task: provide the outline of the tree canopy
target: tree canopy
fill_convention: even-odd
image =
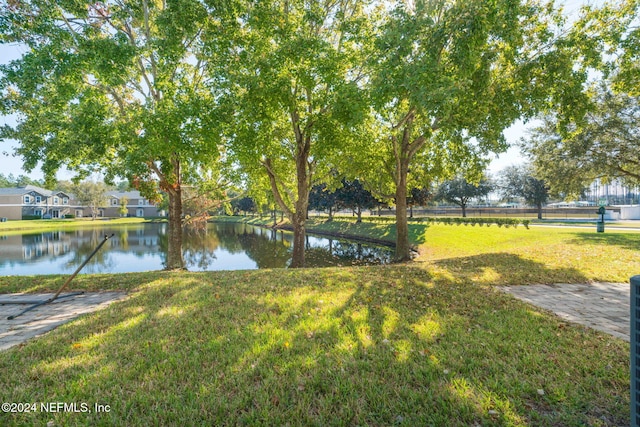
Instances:
[[[375,181],[373,187],[391,189],[396,203],[396,220],[397,228],[396,259],[405,260],[410,257],[406,216],[407,189],[414,173],[426,176],[423,182],[450,177],[460,173],[479,178],[489,153],[504,151],[507,146],[502,132],[518,118],[528,119],[551,105],[562,105],[567,114],[575,113],[582,97],[582,86],[585,76],[573,68],[574,60],[570,50],[564,47],[562,33],[563,19],[559,11],[534,1],[458,1],[395,2],[389,6],[388,18],[384,20],[375,39],[375,49],[370,61],[368,86],[375,117],[376,131],[371,132],[373,139],[357,152],[366,154],[360,170],[368,182]]]
[[[604,181],[619,179],[628,184],[634,185],[640,182],[640,150],[638,125],[640,121],[640,30],[638,26],[640,15],[640,0],[623,0],[615,3],[608,3],[597,9],[587,7],[583,15],[576,23],[569,35],[577,60],[576,66],[594,76],[587,92],[586,114],[566,121],[556,110],[544,116],[541,122],[522,143],[524,149],[533,158],[537,174],[549,184],[553,193],[566,197],[577,196],[596,179]]]
[[[15,176],[11,173],[5,176],[4,174],[0,173],[0,188],[9,187],[21,187],[29,185],[41,186],[45,184],[40,180],[36,180],[24,175]]]
[[[361,222],[361,218],[362,210],[374,208],[379,202],[362,184],[359,180],[348,181],[343,178],[342,187],[336,190],[336,195],[338,204],[340,207],[352,209],[357,214],[357,223]]]
[[[304,266],[304,239],[309,193],[314,184],[328,178],[331,160],[337,158],[343,144],[353,136],[353,126],[359,119],[353,107],[358,101],[358,72],[356,64],[362,62],[361,42],[367,22],[364,16],[364,3],[356,0],[334,2],[293,0],[289,1],[267,1],[248,4],[240,25],[221,71],[229,85],[225,106],[231,119],[229,134],[230,152],[252,183],[268,183],[277,204],[288,217],[294,228],[294,245],[292,267]]]
[[[487,196],[492,191],[493,187],[488,179],[484,178],[477,183],[468,182],[464,177],[460,176],[450,180],[446,181],[439,185],[435,198],[441,200],[456,204],[462,208],[462,216],[466,218],[466,209],[470,201],[474,199],[479,199]]]
[[[95,220],[99,214],[99,210],[108,206],[107,192],[108,188],[104,183],[95,181],[86,180],[82,182],[72,185],[71,190],[75,196],[76,200],[83,206],[87,206],[91,209],[92,219]]]
[[[181,190],[184,183],[195,185],[216,174],[216,162],[220,155],[214,119],[208,114],[214,99],[204,65],[213,57],[204,54],[206,38],[209,47],[224,27],[223,5],[207,7],[198,0],[140,1],[59,1],[32,0],[8,3],[3,9],[0,21],[0,35],[3,43],[21,43],[29,47],[26,55],[1,67],[2,113],[18,113],[17,126],[5,126],[0,133],[0,138],[20,141],[17,152],[24,160],[25,169],[32,170],[41,162],[47,181],[52,184],[57,170],[64,165],[81,179],[95,170],[105,171],[107,182],[118,176],[126,178],[150,200],[158,200],[158,189],[169,195],[170,238],[167,268],[182,268],[181,241]]]
[[[637,185],[640,181],[640,127],[640,106],[638,98],[623,93],[615,94],[603,88],[594,98],[595,108],[586,115],[582,124],[573,126],[573,132],[563,134],[558,130],[556,119],[552,116],[544,118],[541,125],[537,126],[523,142],[524,149],[532,157],[538,175],[548,182],[553,193],[567,197],[577,197],[596,179],[606,180],[619,179],[630,185]]]
[[[99,169],[110,183],[116,177],[125,178],[149,200],[158,200],[160,190],[168,197],[169,225],[167,268],[183,268],[181,241],[184,192],[188,192],[189,208],[207,205],[223,181],[220,163],[229,167],[223,172],[262,206],[266,201],[286,214],[294,229],[293,267],[304,266],[305,226],[310,192],[318,183],[334,189],[340,182],[361,183],[378,198],[396,202],[396,259],[410,259],[406,207],[412,203],[410,188],[463,175],[472,183],[480,183],[488,155],[507,149],[503,131],[518,119],[529,120],[545,112],[545,121],[529,146],[538,166],[549,171],[543,178],[553,186],[564,170],[572,173],[567,182],[577,188],[587,179],[606,175],[637,179],[638,67],[640,38],[636,23],[640,0],[625,0],[618,5],[586,10],[571,30],[559,10],[538,0],[437,0],[380,2],[304,0],[109,0],[102,2],[78,0],[9,1],[0,13],[0,42],[26,44],[28,53],[0,68],[1,112],[18,114],[17,125],[0,129],[0,139],[16,139],[27,170],[41,163],[48,183],[63,165],[81,178]],[[608,89],[585,91],[590,70],[597,70]]]
[[[511,166],[506,168],[500,173],[499,184],[499,188],[504,198],[509,198],[516,197],[524,199],[527,204],[535,206],[538,211],[538,219],[542,219],[542,207],[547,201],[549,197],[549,188],[544,180],[536,178],[532,165],[522,165],[520,166]]]

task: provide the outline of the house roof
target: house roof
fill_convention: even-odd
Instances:
[[[125,197],[129,199],[129,200],[134,199],[138,199],[142,198],[139,191],[130,191],[126,192],[114,191],[109,191],[105,194],[109,197],[113,197],[119,199],[123,197]]]
[[[32,185],[28,185],[24,187],[0,188],[0,195],[23,195],[28,194],[32,192],[35,192],[41,195],[45,196],[49,196],[53,193],[51,191],[38,187]]]
[[[0,188],[0,196],[5,195],[21,195],[25,194],[29,192],[23,188]]]
[[[62,191],[54,191],[43,189],[43,188],[31,185],[28,185],[24,187],[0,188],[0,195],[25,195],[34,192],[46,197],[49,197],[55,195],[63,195],[68,196],[70,195]]]

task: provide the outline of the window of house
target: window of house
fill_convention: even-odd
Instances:
[[[24,198],[24,203],[31,203],[31,196],[29,195],[25,195]]]
[[[144,205],[144,199],[139,199],[139,205]]]
[[[59,198],[56,196],[55,195],[53,202],[54,200],[54,205],[58,205],[59,203]]]
[[[118,204],[118,200],[114,198],[112,200],[112,206],[117,206]]]
[[[37,203],[41,203],[41,196],[35,196],[35,202]]]
[[[66,205],[68,204],[68,199],[69,198],[65,197],[63,199],[63,204]]]

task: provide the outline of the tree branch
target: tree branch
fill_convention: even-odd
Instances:
[[[415,111],[415,107],[411,107],[407,114],[399,121],[396,125],[392,126],[392,131],[398,130],[400,128],[408,121],[413,119],[415,115],[416,109]]]
[[[261,163],[265,168],[267,172],[274,197],[276,201],[282,210],[287,216],[291,221],[293,218],[293,213],[291,209],[287,206],[283,199],[277,184],[277,177],[272,167],[270,158],[266,158],[263,162],[262,160]]]

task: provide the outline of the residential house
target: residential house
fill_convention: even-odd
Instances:
[[[82,205],[75,199],[74,195],[60,191],[52,191],[29,185],[25,187],[13,188],[0,188],[0,218],[5,218],[13,220],[36,217],[47,218],[64,218],[66,214],[76,217],[89,217],[93,214],[90,207]],[[98,217],[120,217],[120,205],[122,200],[127,200],[127,216],[146,217],[164,216],[164,212],[159,210],[154,204],[142,197],[138,191],[123,192],[111,191],[106,193],[107,201],[105,206],[99,208]]]
[[[164,211],[159,210],[157,206],[145,198],[137,191],[119,192],[121,191],[108,191],[107,196],[108,203],[104,211],[103,215],[109,217],[117,217],[121,216],[120,207],[123,201],[127,201],[127,216],[132,217],[152,217],[165,216]]]
[[[19,219],[32,217],[53,218],[62,218],[66,215],[74,213],[72,212],[73,202],[70,194],[60,191],[51,191],[32,185],[28,185],[24,187],[14,188],[0,188],[0,218]]]

